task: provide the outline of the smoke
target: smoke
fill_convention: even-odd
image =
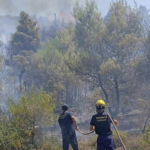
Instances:
[[[38,22],[40,26],[42,25],[46,26],[49,25],[49,21],[50,21],[54,20],[54,16],[55,17],[61,21],[63,20],[65,22],[74,22],[74,19],[71,13],[74,5],[78,1],[80,5],[84,5],[86,1],[87,0],[0,0],[0,41],[3,41],[5,44],[8,40],[10,36],[10,35],[16,31],[16,28],[18,24],[19,17],[10,17],[13,16],[19,16],[20,12],[23,11],[27,12],[30,16],[36,16]],[[111,0],[95,0],[100,10],[103,10],[100,12],[105,12],[106,15]],[[7,17],[3,17],[6,15],[8,15]],[[43,18],[40,17],[42,16]]]
[[[33,15],[46,16],[53,13],[61,13],[59,12],[64,11],[68,13],[71,11],[72,7],[76,1],[76,0],[4,0],[0,0],[0,14],[3,15],[5,14],[10,15],[17,15],[21,12],[19,11],[24,11],[26,12],[31,14],[29,15]],[[83,4],[84,0],[77,0],[78,1]]]
[[[0,13],[1,15],[10,14],[14,13],[16,11],[16,7],[13,2],[13,0],[0,0]]]
[[[14,33],[16,31],[16,27],[17,27],[19,23],[18,24],[19,17],[2,16],[0,16],[0,41],[1,41],[6,44],[9,40],[12,33]]]
[[[5,14],[9,15],[18,16],[20,12],[20,11],[24,11],[30,14],[31,15],[42,16],[50,18],[54,17],[54,13],[56,13],[57,16],[60,16],[62,13],[66,15],[64,16],[70,16],[71,14],[72,9],[75,3],[78,2],[81,4],[84,4],[86,0],[0,0],[0,15],[4,15]],[[100,8],[106,14],[107,11],[109,7],[111,0],[95,0],[97,4]]]

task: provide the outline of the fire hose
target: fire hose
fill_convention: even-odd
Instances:
[[[116,126],[113,119],[112,118],[108,112],[108,115],[115,129],[120,140],[123,146],[124,150],[128,150],[127,149],[122,139]]]
[[[94,131],[94,130],[90,132],[86,133],[84,133],[79,129],[76,130],[83,135],[88,135],[93,133]]]
[[[109,117],[114,127],[119,138],[124,149],[124,150],[128,150],[127,149],[122,139],[116,126],[113,119],[112,118],[108,112],[108,117]],[[86,133],[84,133],[79,129],[76,130],[83,135],[88,135],[93,133],[94,131],[94,130],[90,132]]]

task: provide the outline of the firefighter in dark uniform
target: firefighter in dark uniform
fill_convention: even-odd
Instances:
[[[93,130],[95,130],[95,133],[98,134],[97,143],[97,150],[114,150],[114,143],[112,135],[111,127],[111,123],[112,123],[109,117],[105,111],[104,112],[106,104],[105,103],[103,100],[98,100],[95,105],[96,107],[97,114],[94,115],[91,120],[90,125],[91,125],[90,128],[91,132]],[[114,122],[117,126],[117,120],[114,120]]]
[[[63,112],[59,117],[58,122],[61,128],[62,134],[63,150],[68,150],[69,148],[70,143],[73,149],[74,150],[79,150],[78,148],[78,144],[76,136],[76,134],[75,130],[78,130],[78,127],[74,116],[70,113],[69,114],[68,107],[65,103],[62,107]]]

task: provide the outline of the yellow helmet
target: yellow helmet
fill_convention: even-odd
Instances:
[[[106,103],[102,100],[101,99],[97,101],[95,105],[97,109],[104,109],[106,105]]]

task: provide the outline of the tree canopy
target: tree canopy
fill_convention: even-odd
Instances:
[[[13,55],[16,55],[21,53],[19,52],[26,51],[32,51],[36,52],[39,46],[40,40],[39,28],[36,22],[32,20],[30,16],[26,13],[25,12],[21,12],[20,14],[19,27],[18,25],[17,30],[15,34],[14,33],[11,40],[11,44],[13,51]]]

